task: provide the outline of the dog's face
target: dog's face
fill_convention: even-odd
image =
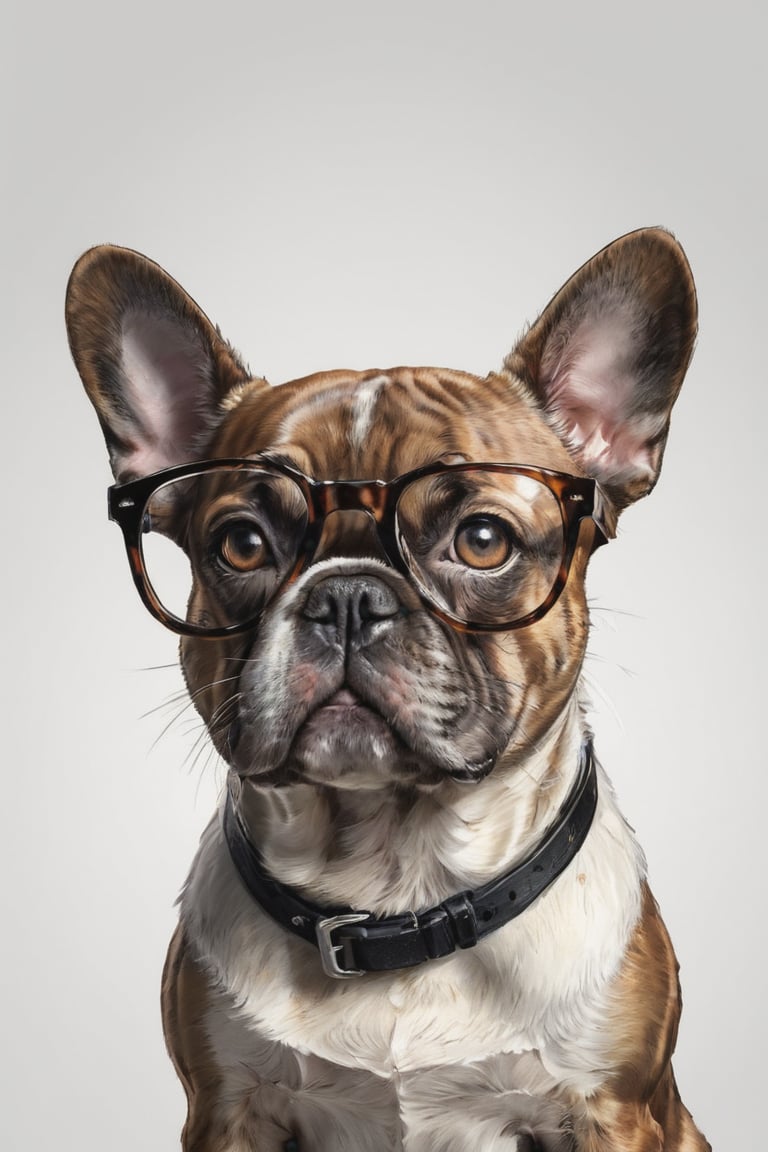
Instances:
[[[671,408],[690,356],[695,330],[695,297],[685,257],[667,233],[634,233],[601,252],[566,285],[508,358],[501,373],[484,378],[435,369],[325,373],[274,388],[250,376],[197,307],[158,266],[125,249],[94,249],[78,262],[69,287],[68,322],[73,353],[105,432],[118,481],[202,459],[255,461],[244,474],[212,472],[193,484],[187,475],[160,488],[142,522],[173,539],[190,556],[188,619],[201,627],[246,622],[247,628],[223,635],[184,635],[181,658],[189,689],[220,752],[240,776],[280,786],[296,780],[339,788],[434,787],[447,778],[469,782],[513,766],[551,730],[573,696],[589,629],[583,583],[589,554],[624,506],[651,488],[658,474]],[[374,481],[389,482],[427,466],[497,463],[597,480],[600,512],[565,525],[564,499],[534,476],[476,471],[439,472],[406,486],[386,523],[377,523]],[[318,481],[367,481],[372,487],[327,507],[321,519],[292,470]],[[567,551],[567,579],[547,610],[535,616],[561,571]]]
[[[234,639],[184,639],[183,660],[189,684],[209,722],[224,753],[239,773],[301,779],[344,787],[379,787],[389,782],[433,785],[447,774],[469,780],[486,773],[500,756],[540,738],[571,694],[582,656],[586,632],[583,575],[594,527],[586,525],[566,588],[553,609],[535,625],[514,632],[466,633],[437,618],[421,600],[413,582],[387,562],[371,517],[351,509],[328,516],[312,564],[268,603],[255,629]],[[395,372],[318,376],[243,399],[227,416],[214,442],[213,457],[242,457],[258,453],[287,460],[312,477],[328,480],[390,480],[434,461],[527,461],[569,473],[577,466],[528,398],[500,377],[485,381],[444,371]],[[499,582],[495,569],[472,568],[466,540],[463,559],[455,554],[455,537],[467,515],[460,502],[429,549],[482,590]],[[263,529],[273,555],[293,529],[277,522]],[[450,416],[433,398],[453,394],[458,400]],[[417,521],[415,535],[427,536],[434,524]],[[198,581],[198,597],[216,595]]]

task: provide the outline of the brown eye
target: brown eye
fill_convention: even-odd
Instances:
[[[217,544],[218,555],[228,567],[237,572],[248,573],[260,569],[270,562],[271,557],[269,548],[261,532],[255,523],[244,520],[230,523],[219,537]]]
[[[491,518],[477,518],[466,522],[460,528],[454,540],[454,546],[457,557],[464,564],[471,568],[484,570],[497,568],[504,564],[511,554],[511,545],[509,537],[503,526]]]

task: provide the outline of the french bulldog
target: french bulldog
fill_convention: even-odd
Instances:
[[[581,677],[589,626],[584,579],[592,551],[613,538],[622,509],[651,491],[659,474],[672,408],[692,354],[697,322],[695,287],[681,246],[663,229],[644,229],[620,238],[593,257],[564,285],[495,372],[483,377],[435,367],[323,372],[274,387],[254,376],[188,294],[161,268],[135,251],[104,245],[84,253],[70,277],[66,310],[71,351],[106,438],[114,477],[109,510],[124,532],[132,577],[149,612],[180,636],[181,664],[189,693],[229,771],[221,806],[206,829],[185,885],[162,984],[166,1041],[189,1103],[182,1144],[186,1152],[698,1152],[710,1148],[680,1100],[671,1065],[680,1012],[677,962],[646,877],[644,858],[594,754]]]

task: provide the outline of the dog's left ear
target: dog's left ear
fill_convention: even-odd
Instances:
[[[503,363],[506,372],[525,381],[548,411],[567,446],[589,475],[598,480],[618,511],[650,491],[658,478],[673,405],[692,354],[697,324],[696,294],[690,268],[682,249],[671,234],[661,229],[646,229],[627,234],[598,253],[566,283]]]

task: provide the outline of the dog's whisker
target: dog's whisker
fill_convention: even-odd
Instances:
[[[645,618],[640,614],[633,610],[619,607],[614,604],[606,604],[591,596],[587,596],[587,602],[591,618],[593,614],[605,615],[606,614],[624,616],[633,619],[641,620]]]
[[[615,703],[610,694],[600,682],[592,677],[588,670],[585,670],[584,677],[586,684],[591,695],[604,704],[607,708],[620,731],[624,731],[624,723],[618,708]]]
[[[200,730],[189,751],[185,757],[182,765],[187,772],[191,775],[203,755],[208,756],[216,750],[213,744],[209,737],[208,731],[203,726]]]
[[[212,714],[207,724],[211,730],[217,732],[221,730],[224,726],[228,726],[231,721],[237,713],[238,706],[242,698],[242,693],[239,691],[221,701]]]
[[[215,745],[214,737],[221,732],[225,731],[235,714],[241,693],[237,693],[220,702],[207,723],[200,722],[198,734],[183,763],[190,776],[202,762],[198,788],[211,760],[221,765],[223,760]],[[190,725],[187,731],[191,733],[197,727]]]
[[[154,751],[160,742],[175,726],[180,725],[183,719],[186,715],[194,706],[192,701],[188,701],[181,706],[177,710],[163,726],[151,744],[150,750]]]
[[[143,720],[181,704],[186,708],[192,704],[189,694],[185,689],[181,689],[140,714],[139,719]]]
[[[211,739],[208,729],[203,724],[194,743],[182,762],[182,766],[190,777],[196,773],[197,779],[194,796],[199,797],[200,789],[213,764],[215,772],[226,765]]]
[[[155,740],[155,745],[189,709],[194,708],[199,697],[213,688],[231,682],[236,682],[237,677],[224,677],[205,684],[190,694],[185,690],[174,694],[166,700],[142,714],[142,719],[178,706],[178,711],[173,715]]]
[[[179,672],[179,666],[178,661],[166,664],[139,666],[135,666],[127,670],[132,674],[142,674],[156,672],[164,672],[171,671],[177,673]]]
[[[622,663],[614,658],[606,656],[591,649],[588,649],[585,655],[583,674],[587,680],[591,683],[591,678],[589,670],[589,666],[593,664],[600,664],[606,667],[612,668],[632,679],[637,678],[637,671],[629,666]]]
[[[145,717],[164,711],[175,706],[176,710],[162,728],[150,746],[150,750],[154,751],[158,745],[172,729],[180,725],[185,715],[195,708],[196,700],[207,691],[227,683],[235,682],[236,676],[224,676],[217,680],[211,681],[203,685],[190,695],[185,692],[179,692],[165,702],[145,713]],[[227,697],[216,709],[214,715],[224,707],[229,705],[231,697]],[[200,719],[200,725],[207,734],[205,722]]]

